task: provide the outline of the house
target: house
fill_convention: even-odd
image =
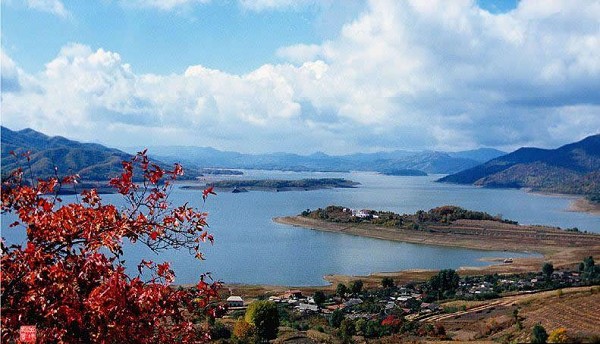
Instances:
[[[270,296],[268,300],[274,302],[279,303],[281,302],[281,298],[276,296]]]
[[[397,296],[397,301],[404,303],[411,299],[413,299],[413,297],[411,296],[399,296],[398,298]]]
[[[353,209],[351,211],[353,216],[360,218],[366,218],[370,216],[370,211],[366,209],[359,210]]]
[[[227,298],[227,304],[229,308],[237,308],[244,307],[244,302],[241,296],[231,296]]]
[[[319,308],[317,305],[304,303],[299,303],[295,308],[304,313],[317,313],[319,312]]]
[[[302,292],[299,290],[288,290],[283,294],[282,298],[293,299],[299,299],[303,297]]]
[[[352,298],[344,303],[345,308],[346,307],[351,307],[360,304],[364,303],[363,302],[361,299],[356,298]]]

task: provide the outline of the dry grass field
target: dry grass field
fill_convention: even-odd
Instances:
[[[460,341],[485,340],[491,340],[499,342],[529,342],[533,326],[539,323],[546,329],[548,333],[559,328],[565,328],[571,340],[581,340],[585,342],[593,342],[600,339],[600,287],[578,287],[539,293],[511,296],[485,302],[466,303],[467,310],[450,314],[436,315],[422,321],[443,324],[452,339]],[[460,306],[462,302],[458,301],[446,305]],[[518,325],[514,315],[517,309],[520,326]]]

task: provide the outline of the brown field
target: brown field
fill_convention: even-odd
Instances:
[[[449,314],[434,315],[421,321],[443,324],[450,336],[455,340],[469,341],[474,340],[491,340],[503,342],[529,342],[533,326],[539,323],[545,328],[548,333],[559,328],[565,328],[571,340],[581,339],[587,342],[600,337],[600,287],[579,287],[530,294],[525,294],[505,297],[498,299],[471,304],[467,304],[467,310]],[[518,328],[513,313],[516,308],[523,328]],[[463,301],[457,301],[445,304],[456,306]]]

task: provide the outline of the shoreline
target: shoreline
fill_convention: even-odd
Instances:
[[[574,212],[580,212],[587,213],[595,215],[600,215],[600,204],[591,202],[585,198],[579,198],[571,202],[567,210],[567,211]]]
[[[514,258],[511,264],[496,264],[480,267],[461,267],[456,270],[462,275],[503,274],[539,271],[544,262],[552,262],[555,268],[572,268],[589,255],[596,256],[600,255],[600,235],[569,232],[550,227],[536,226],[511,225],[486,221],[460,220],[449,226],[428,226],[426,231],[395,229],[366,224],[347,224],[328,222],[300,216],[274,217],[273,222],[299,228],[337,233],[409,243],[484,250],[538,253],[542,257]],[[423,281],[434,275],[439,270],[419,269],[411,269],[392,272],[373,272],[367,276],[327,275],[323,278],[329,282],[331,287],[338,283],[347,283],[353,280],[362,279],[366,285],[378,285],[383,277],[390,277],[398,282]]]

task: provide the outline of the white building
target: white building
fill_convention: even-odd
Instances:
[[[228,307],[232,308],[233,307],[244,307],[244,302],[241,296],[231,296],[227,298],[227,303]]]

